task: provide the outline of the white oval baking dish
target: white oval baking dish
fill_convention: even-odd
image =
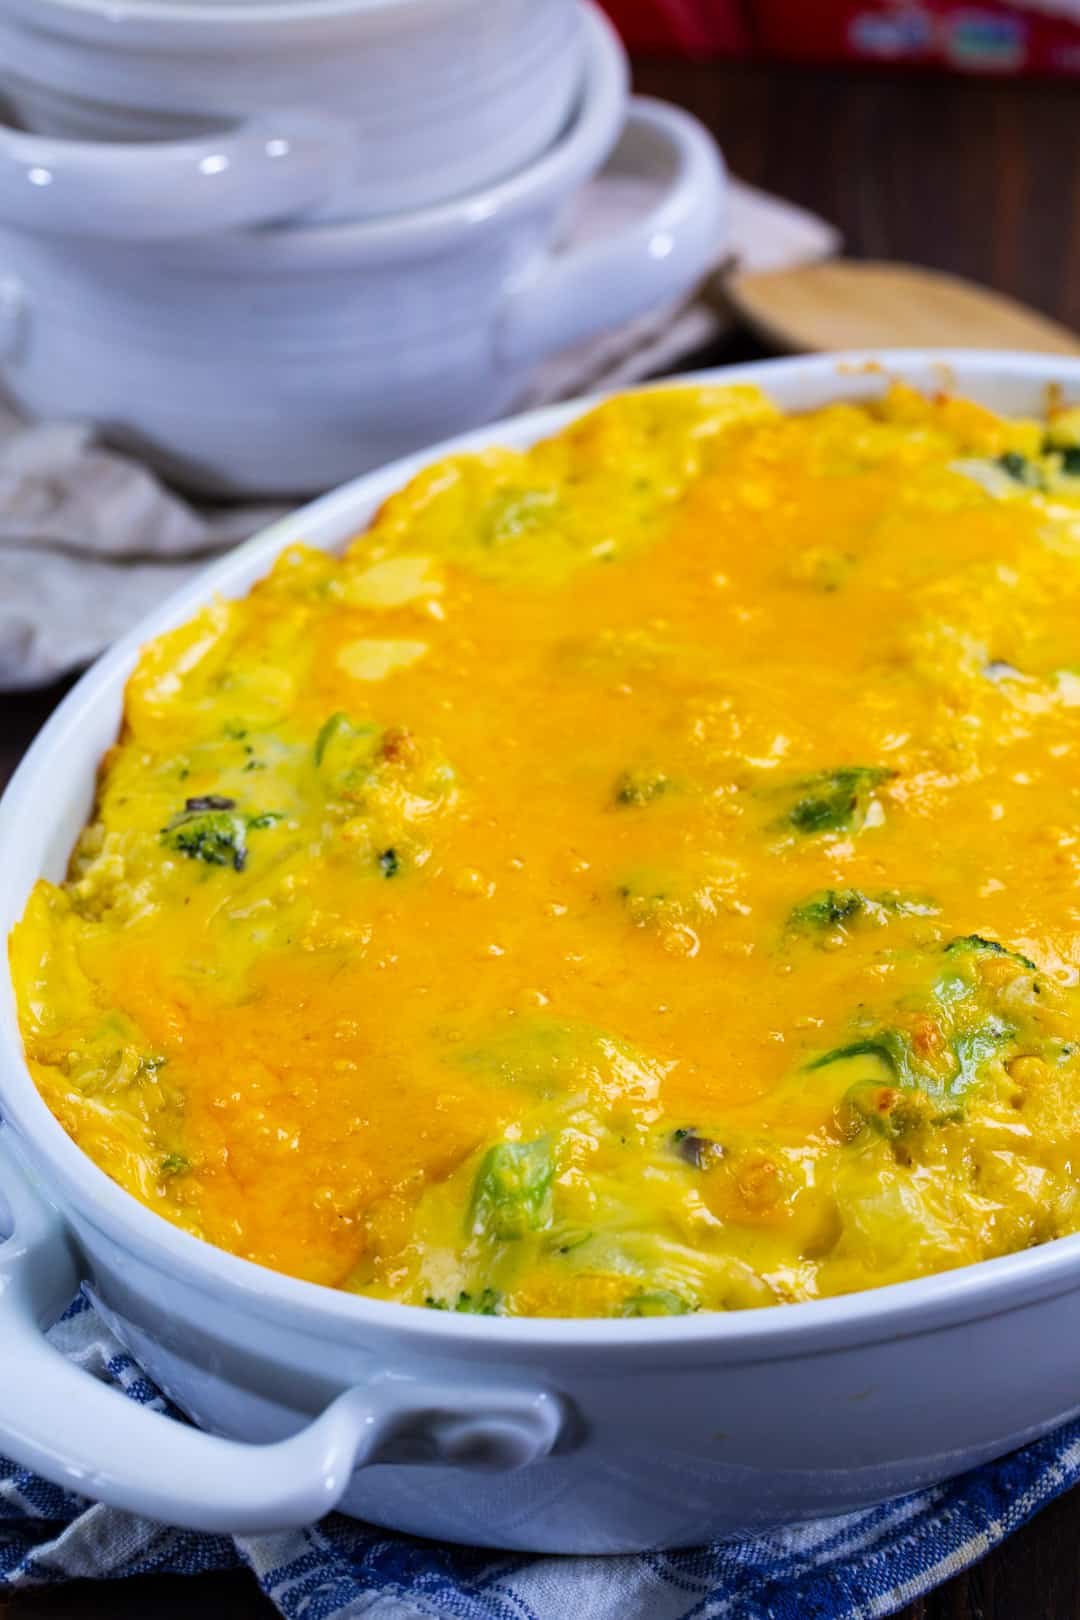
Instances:
[[[1029,1440],[1080,1410],[1080,1235],[950,1273],[843,1298],[727,1314],[636,1320],[559,1321],[470,1317],[381,1303],[289,1279],[198,1242],[136,1203],[78,1150],[45,1107],[24,1067],[9,982],[0,999],[0,1184],[14,1215],[14,1236],[0,1250],[0,1449],[72,1488],[157,1518],[215,1530],[264,1529],[307,1522],[334,1505],[373,1521],[445,1540],[552,1551],[593,1553],[678,1545],[863,1506],[958,1473]],[[116,733],[124,683],[144,639],[184,619],[214,594],[243,594],[282,548],[300,539],[330,549],[364,527],[381,500],[441,449],[361,479],[254,538],[172,599],[94,667],[45,726],[0,804],[0,926],[7,932],[39,873],[58,878],[90,807],[97,761]],[[789,409],[875,393],[891,375],[930,389],[945,383],[1002,410],[1038,413],[1052,384],[1080,402],[1080,364],[1044,356],[889,353],[780,361],[707,374],[707,381],[757,381]],[[130,1351],[209,1435],[141,1408],[70,1366],[48,1347],[39,1328],[81,1282]],[[535,414],[458,440],[454,449],[525,444],[560,427],[585,407],[576,404]]]

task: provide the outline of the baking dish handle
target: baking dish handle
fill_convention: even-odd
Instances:
[[[0,1187],[12,1218],[11,1235],[0,1246],[0,1452],[75,1493],[174,1525],[218,1533],[248,1533],[298,1527],[315,1522],[339,1503],[356,1468],[378,1461],[427,1461],[490,1470],[519,1468],[550,1454],[566,1428],[562,1402],[548,1391],[507,1387],[475,1399],[456,1387],[385,1373],[338,1396],[316,1420],[287,1440],[258,1445],[214,1436],[141,1405],[71,1363],[45,1338],[42,1323],[55,1318],[79,1288],[80,1268],[60,1215],[34,1190],[14,1153],[9,1129],[0,1126]]]
[[[75,234],[132,241],[187,237],[283,220],[325,200],[337,179],[347,144],[342,127],[321,114],[298,111],[248,121],[227,132],[171,141],[116,143],[70,140],[30,134],[0,124],[0,224],[50,234]]]
[[[710,134],[694,117],[661,101],[636,96],[632,101],[623,142],[645,141],[667,152],[674,169],[664,194],[643,216],[594,245],[540,259],[511,290],[503,305],[500,354],[511,365],[526,365],[685,295],[715,263],[722,252],[728,187],[723,160]]]

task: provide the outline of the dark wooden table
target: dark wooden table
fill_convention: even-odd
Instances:
[[[736,174],[817,210],[844,230],[849,251],[865,256],[914,261],[975,277],[1080,328],[1080,91],[1065,84],[978,81],[834,70],[651,61],[637,64],[637,87],[689,107],[715,131]],[[904,1620],[1072,1620],[1080,1615],[1080,1492],[1053,1505],[980,1565],[904,1611]],[[246,1575],[51,1588],[0,1599],[3,1620],[187,1620],[255,1620],[275,1613]],[[0,699],[0,782],[8,773],[65,688]],[[734,339],[706,359],[742,358],[756,351],[746,339]]]

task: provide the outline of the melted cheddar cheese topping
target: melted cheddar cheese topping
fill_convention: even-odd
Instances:
[[[157,1212],[210,1242],[303,1279],[419,1305],[502,1314],[630,1316],[803,1300],[935,1272],[1080,1229],[1080,411],[1010,422],[960,399],[891,389],[880,402],[786,417],[747,387],[667,388],[616,399],[529,452],[492,451],[435,465],[393,498],[341,558],[294,546],[245,600],[219,601],[146,648],[128,687],[122,735],[103,764],[96,808],[61,886],[39,882],[10,943],[26,1050],[37,1085],[63,1126],[109,1175]]]

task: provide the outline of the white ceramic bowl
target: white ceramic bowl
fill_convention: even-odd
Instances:
[[[635,100],[626,127],[626,59],[608,24],[591,10],[586,94],[574,126],[549,154],[508,182],[455,203],[379,222],[213,234],[180,241],[134,241],[156,217],[136,183],[113,193],[113,214],[98,212],[76,244],[51,230],[56,187],[25,184],[17,194],[29,222],[0,230],[0,373],[9,394],[29,414],[95,421],[114,444],[134,450],[176,481],[215,494],[295,494],[324,489],[367,468],[497,416],[513,405],[536,362],[559,348],[688,292],[712,261],[721,240],[725,185],[721,160],[708,134],[689,116],[659,103]],[[622,132],[616,162],[663,177],[654,208],[610,237],[567,254],[552,247],[567,203],[608,157]],[[0,223],[15,212],[0,160]],[[217,183],[195,167],[188,171],[194,189]],[[180,208],[183,185],[178,178],[171,207]],[[107,224],[116,235],[92,235]]]
[[[679,1545],[865,1506],[958,1473],[1033,1438],[1080,1410],[1080,1235],[938,1276],[827,1301],[665,1319],[565,1321],[470,1317],[374,1301],[288,1279],[201,1243],[137,1204],[76,1148],[46,1108],[25,1070],[9,983],[0,999],[0,1185],[14,1213],[14,1236],[0,1251],[0,1450],[70,1487],[166,1521],[221,1531],[306,1523],[335,1504],[366,1519],[444,1540],[565,1552],[600,1552]],[[117,732],[124,684],[144,640],[182,621],[213,596],[243,594],[289,543],[338,548],[429,456],[361,479],[244,545],[146,621],[86,675],[43,730],[0,804],[0,930],[7,933],[39,873],[58,880],[91,805],[97,761]],[[1080,402],[1080,363],[1046,356],[890,354],[818,357],[740,367],[694,380],[759,382],[781,406],[798,409],[879,392],[890,375],[929,389],[946,382],[1000,410],[1041,412],[1050,383]],[[89,1378],[48,1347],[38,1326],[66,1303],[82,1278],[111,1327],[173,1399],[211,1434],[172,1423]],[[471,436],[452,449],[525,445],[569,422],[583,406],[547,410]]]
[[[288,138],[295,111],[316,111],[336,126],[323,188],[310,199],[315,217],[356,218],[426,207],[503,179],[539,156],[563,130],[579,92],[583,62],[582,13],[575,0],[177,0],[5,0],[0,21],[0,87],[26,129],[40,134],[89,141],[176,140],[253,119],[276,139]],[[291,194],[267,191],[265,218],[283,217],[295,207]]]

